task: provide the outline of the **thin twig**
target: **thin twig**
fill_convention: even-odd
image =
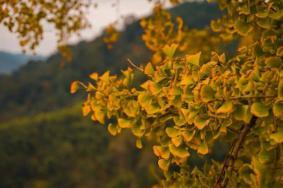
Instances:
[[[140,71],[144,73],[144,70],[135,64],[128,58],[127,60],[130,65]]]

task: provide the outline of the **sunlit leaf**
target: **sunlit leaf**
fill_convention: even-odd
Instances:
[[[177,49],[178,45],[176,44],[173,44],[169,45],[165,45],[163,49],[164,54],[168,57],[171,58],[173,57]]]
[[[216,113],[231,113],[233,110],[233,105],[232,101],[226,101],[221,107],[217,109]]]
[[[201,52],[198,52],[198,53],[191,55],[187,55],[186,58],[186,62],[187,62],[194,65],[199,66],[200,60]]]
[[[158,165],[160,168],[161,169],[164,171],[168,171],[169,166],[170,164],[169,160],[161,159],[158,160]]]
[[[269,114],[269,108],[267,106],[260,102],[256,102],[252,104],[251,107],[251,113],[257,117],[267,117]]]
[[[207,154],[208,152],[208,147],[206,142],[204,141],[202,142],[201,143],[198,148],[197,152],[203,155]]]
[[[200,130],[201,130],[208,125],[210,120],[207,118],[203,118],[199,116],[197,116],[194,120],[194,125]]]

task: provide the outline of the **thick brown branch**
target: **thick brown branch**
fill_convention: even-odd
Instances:
[[[256,123],[256,119],[257,118],[253,117],[250,123],[246,125],[243,125],[238,136],[233,143],[231,147],[230,151],[228,155],[224,161],[223,166],[221,172],[218,177],[215,186],[215,188],[225,188],[228,183],[229,179],[228,180],[227,174],[231,172],[233,170],[234,164],[234,163],[238,157],[239,150],[241,149],[246,137],[250,130],[255,124]]]

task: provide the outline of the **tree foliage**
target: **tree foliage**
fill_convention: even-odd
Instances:
[[[283,161],[282,155],[283,129],[283,76],[282,63],[283,49],[282,42],[283,30],[282,26],[283,10],[283,5],[281,1],[273,0],[266,1],[258,0],[245,0],[239,1],[217,0],[218,4],[224,13],[221,19],[211,21],[211,29],[216,33],[211,33],[209,29],[197,30],[191,30],[184,27],[181,18],[172,19],[169,13],[163,9],[161,5],[156,6],[153,17],[142,20],[140,24],[144,29],[143,39],[146,45],[153,53],[151,60],[145,67],[135,67],[146,75],[147,80],[137,88],[132,87],[132,81],[136,71],[131,68],[122,71],[122,76],[111,75],[109,71],[101,75],[94,73],[90,75],[91,81],[86,84],[78,81],[73,82],[71,86],[71,92],[75,93],[79,88],[87,91],[87,98],[82,108],[84,116],[90,115],[91,119],[102,124],[108,124],[108,131],[114,136],[118,134],[124,129],[130,129],[137,139],[136,144],[138,148],[142,148],[143,140],[149,138],[154,140],[153,152],[159,158],[158,164],[165,177],[162,186],[194,187],[280,187],[283,183],[282,169]],[[209,154],[216,142],[224,142],[230,145],[230,149],[224,161],[207,160],[203,167],[190,167],[188,162],[192,153],[197,153],[200,157]],[[217,44],[230,41],[236,38],[242,40],[241,46],[233,57],[226,56],[222,49],[217,49]]]
[[[102,124],[107,124],[108,131],[114,136],[119,134],[124,129],[129,129],[136,138],[136,146],[141,149],[146,138],[154,141],[153,152],[158,158],[158,165],[163,172],[165,177],[161,186],[192,187],[279,187],[283,186],[282,158],[283,128],[283,71],[282,67],[283,45],[283,3],[279,0],[216,0],[223,13],[222,18],[213,20],[210,28],[200,29],[192,29],[185,27],[181,18],[174,18],[158,3],[155,8],[153,16],[142,20],[140,24],[144,30],[142,38],[148,49],[152,51],[151,60],[144,67],[140,67],[128,60],[135,69],[129,68],[123,71],[121,76],[113,75],[108,71],[101,75],[94,73],[90,75],[91,81],[85,84],[79,81],[74,81],[71,86],[71,93],[75,93],[79,89],[83,89],[87,94],[87,98],[82,107],[83,115],[88,116],[93,120]],[[0,20],[9,30],[18,34],[21,46],[29,46],[32,50],[37,46],[43,35],[42,19],[49,22],[55,26],[59,33],[58,38],[59,44],[71,33],[76,32],[87,25],[81,11],[89,4],[85,1],[68,0],[16,1],[0,1],[1,8]],[[202,158],[212,152],[214,146],[217,142],[226,143],[230,148],[224,161],[205,160],[203,166],[189,166],[189,160],[195,153]],[[231,42],[236,39],[240,40],[240,47],[234,55],[226,54],[222,44]],[[133,87],[133,81],[137,71],[141,71],[148,79],[138,87]],[[118,34],[115,29],[110,26],[108,30],[109,35],[103,40],[111,45],[117,40]],[[172,4],[181,3],[181,0],[171,0]]]

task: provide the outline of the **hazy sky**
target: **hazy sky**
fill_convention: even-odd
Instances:
[[[111,5],[118,0],[96,0],[98,3],[98,8],[91,10],[87,16],[92,25],[92,28],[85,30],[81,32],[81,38],[74,36],[71,40],[72,43],[78,42],[78,41],[83,39],[85,40],[89,40],[101,33],[102,29],[109,24],[114,22],[120,16],[132,14],[138,17],[149,14],[154,3],[149,3],[148,0],[120,0],[119,7],[119,15],[116,8]],[[0,51],[21,52],[21,48],[18,44],[18,41],[15,34],[11,33],[5,28],[0,24]],[[53,29],[50,29],[50,27],[46,26],[48,32],[45,32],[44,39],[39,46],[36,51],[39,54],[44,55],[48,55],[56,50],[56,37]]]

